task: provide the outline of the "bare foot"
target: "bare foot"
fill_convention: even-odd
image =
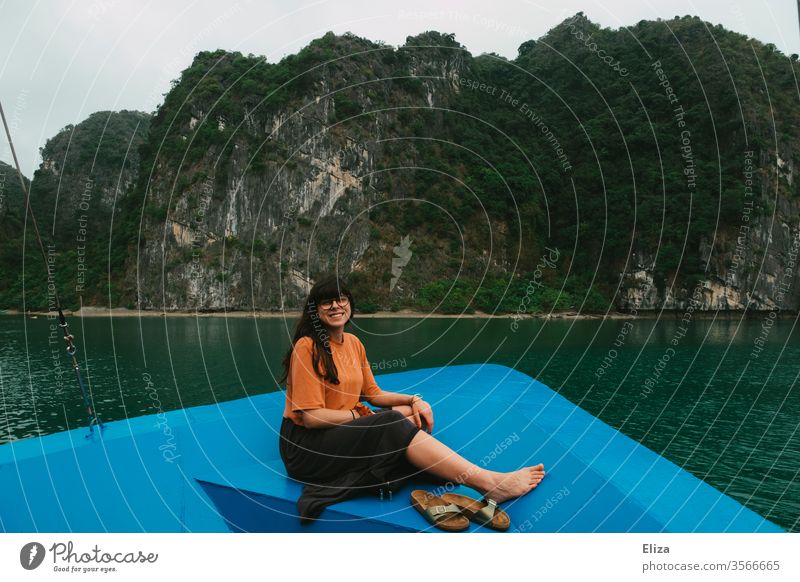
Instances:
[[[507,500],[523,496],[528,493],[538,485],[544,477],[545,473],[543,463],[538,465],[527,467],[508,473],[493,473],[494,479],[494,486],[485,492],[485,497],[500,503]]]

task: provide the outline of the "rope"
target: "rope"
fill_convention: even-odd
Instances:
[[[66,346],[66,352],[71,361],[87,412],[89,417],[89,424],[90,434],[94,429],[94,425],[98,425],[102,430],[104,426],[101,420],[94,410],[80,372],[80,366],[76,356],[77,348],[74,343],[74,336],[70,333],[69,326],[63,313],[56,285],[53,285],[53,293],[59,320],[59,325],[62,329]],[[49,266],[47,255],[33,211],[30,205],[30,192],[25,183],[14,147],[11,135],[4,111],[0,101],[0,114],[16,168],[25,199],[26,212],[30,217],[33,228],[42,256],[45,266],[49,274]]]

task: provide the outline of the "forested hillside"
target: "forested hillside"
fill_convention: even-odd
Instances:
[[[66,126],[41,149],[42,163],[31,181],[31,205],[45,244],[54,247],[54,282],[64,304],[74,308],[84,304],[108,304],[109,293],[113,291],[113,299],[129,302],[130,293],[123,279],[124,271],[136,244],[135,239],[120,239],[118,229],[121,221],[121,201],[132,193],[140,167],[139,149],[145,143],[150,116],[144,112],[96,112],[79,124]],[[25,245],[22,240],[23,229],[12,226],[10,238],[0,264],[4,274],[0,297],[1,307],[21,309],[24,304],[27,309],[47,309],[47,274],[31,224],[28,220]],[[20,200],[12,213],[14,223],[22,224],[24,216],[22,195],[15,192],[12,200]],[[6,181],[20,189],[16,170],[5,165]]]
[[[332,269],[348,274],[364,309],[408,307],[443,311],[532,312],[561,309],[603,312],[616,309],[685,309],[693,297],[700,309],[797,309],[800,299],[797,271],[792,268],[800,243],[800,208],[795,170],[798,148],[798,62],[770,46],[691,17],[641,23],[616,30],[602,29],[579,13],[537,40],[523,43],[514,61],[492,54],[473,56],[451,35],[429,31],[396,48],[350,35],[327,34],[277,63],[222,50],[200,53],[175,82],[151,120],[141,113],[97,114],[49,141],[32,185],[38,214],[52,228],[68,281],[63,290],[73,303],[110,305],[159,309],[273,309],[296,306],[316,276]],[[78,285],[73,253],[87,188],[91,199],[92,272]],[[4,293],[5,307],[15,307],[19,289]]]

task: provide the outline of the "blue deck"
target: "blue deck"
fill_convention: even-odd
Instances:
[[[364,496],[329,507],[315,524],[300,527],[295,504],[302,486],[286,478],[278,450],[278,433],[284,400],[282,391],[228,402],[108,423],[102,437],[85,438],[86,428],[0,445],[0,532],[72,532],[369,531],[433,531],[408,502],[413,483],[395,494],[390,501]],[[621,434],[526,375],[499,365],[463,365],[404,372],[377,377],[385,390],[424,393],[436,413],[435,436],[470,459],[493,470],[509,470],[543,461],[548,475],[533,493],[502,505],[512,518],[512,532],[777,532],[783,530],[662,457]],[[460,486],[454,490],[478,497],[475,492]]]

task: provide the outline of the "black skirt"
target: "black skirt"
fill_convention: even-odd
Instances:
[[[280,434],[280,453],[289,477],[303,484],[303,491],[298,501],[299,516],[304,523],[317,518],[325,507],[358,495],[389,496],[413,477],[429,483],[444,484],[444,480],[413,466],[406,458],[406,449],[419,430],[402,413],[392,410],[383,410],[371,415],[362,416],[351,422],[324,429],[309,429],[296,425],[291,419],[283,418]]]

